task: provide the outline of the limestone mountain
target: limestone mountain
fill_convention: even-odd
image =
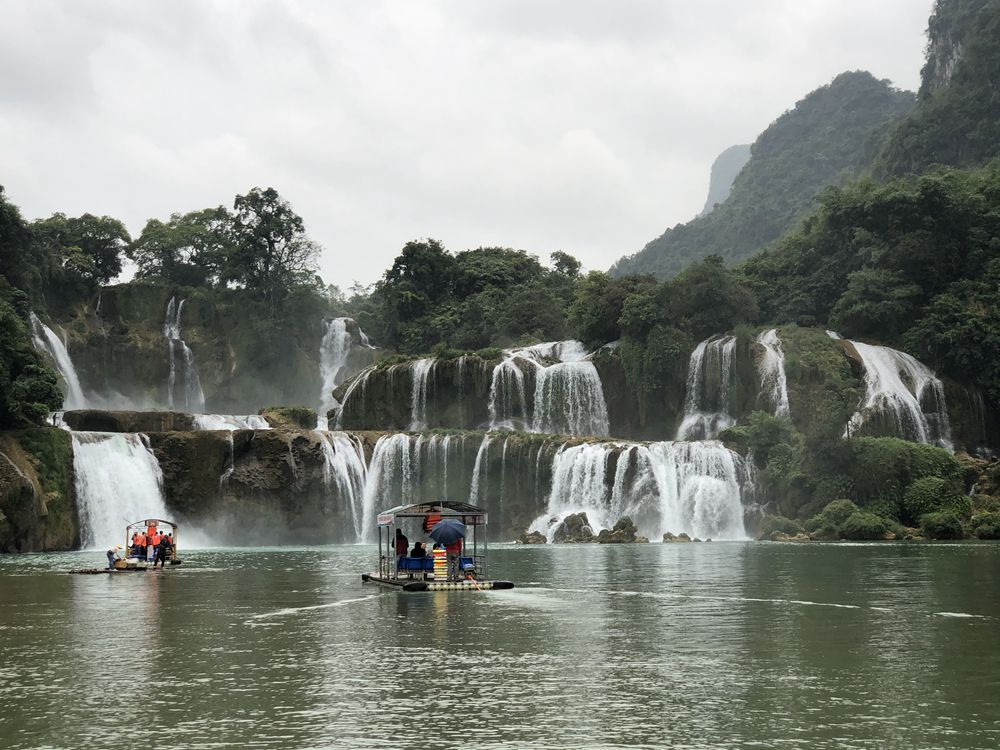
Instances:
[[[929,21],[927,53],[917,105],[894,129],[875,165],[875,175],[883,178],[924,172],[934,164],[961,167],[979,166],[1000,155],[1000,101],[995,94],[1000,83],[1000,3],[996,0],[938,0]]]
[[[636,254],[620,259],[610,270],[614,276],[649,273],[661,278],[671,278],[692,261],[715,254],[730,262],[745,259],[783,234],[811,207],[814,197],[826,186],[843,184],[869,167],[891,125],[911,110],[915,95],[893,88],[887,80],[879,80],[866,71],[840,73],[831,83],[813,91],[773,122],[752,144],[750,159],[735,179],[730,196],[712,212],[669,229]]]
[[[730,195],[734,181],[749,159],[751,154],[751,144],[738,144],[725,149],[712,164],[709,190],[705,205],[699,216],[707,215],[719,204],[723,203]]]

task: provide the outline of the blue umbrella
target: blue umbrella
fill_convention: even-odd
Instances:
[[[429,533],[430,538],[436,542],[446,545],[451,544],[460,539],[464,539],[466,531],[466,524],[455,518],[445,518],[436,524]]]

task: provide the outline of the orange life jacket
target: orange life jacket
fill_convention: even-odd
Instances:
[[[429,533],[432,528],[443,518],[439,513],[430,513],[425,516],[423,527],[425,533]]]
[[[160,538],[161,538],[159,534],[154,534],[151,539],[150,541],[150,545],[156,547],[154,546],[158,546],[160,542]]]

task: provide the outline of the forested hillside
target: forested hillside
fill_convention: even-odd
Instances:
[[[814,198],[825,186],[839,185],[859,175],[873,161],[890,124],[910,110],[914,99],[911,93],[893,89],[888,81],[879,81],[865,71],[839,74],[831,83],[809,94],[765,130],[751,147],[751,158],[736,178],[728,199],[708,214],[669,229],[637,254],[620,259],[610,270],[616,276],[647,272],[663,279],[677,274],[690,262],[716,254],[729,263],[745,259],[785,233],[811,206]]]
[[[917,106],[893,131],[875,166],[875,175],[881,178],[922,172],[933,165],[978,166],[1000,155],[1000,101],[997,96],[1000,79],[1000,3],[995,0],[945,0],[937,3],[929,22],[927,56]]]

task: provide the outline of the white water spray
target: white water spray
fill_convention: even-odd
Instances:
[[[87,401],[84,395],[79,379],[65,343],[47,326],[42,323],[35,313],[30,312],[30,321],[32,332],[32,340],[36,350],[47,355],[53,363],[64,381],[67,391],[64,398],[64,409],[80,409],[87,408]]]
[[[81,543],[84,548],[92,548],[124,542],[125,524],[149,518],[168,518],[164,503],[162,471],[145,435],[130,433],[73,432],[72,435],[76,498],[81,532]]]
[[[735,419],[731,416],[729,400],[734,377],[733,369],[736,340],[735,336],[719,336],[702,341],[691,354],[686,383],[685,414],[677,433],[677,441],[713,439],[722,431],[735,424]]]
[[[194,359],[193,353],[181,337],[181,322],[184,304],[187,300],[182,299],[177,305],[176,298],[172,297],[168,304],[163,330],[164,335],[167,341],[169,364],[168,391],[168,407],[175,408],[175,389],[179,358],[180,371],[183,383],[183,406],[186,412],[204,412],[205,401]]]
[[[942,383],[930,369],[910,355],[892,348],[851,341],[865,368],[866,395],[858,410],[849,420],[844,437],[857,434],[865,428],[873,428],[876,434],[888,432],[895,436],[916,442],[936,444],[949,450],[953,450],[950,425]]]
[[[758,367],[760,378],[761,392],[767,404],[771,406],[773,415],[781,417],[786,416],[790,413],[782,344],[776,329],[771,329],[762,333],[757,337],[757,341],[765,350]]]

